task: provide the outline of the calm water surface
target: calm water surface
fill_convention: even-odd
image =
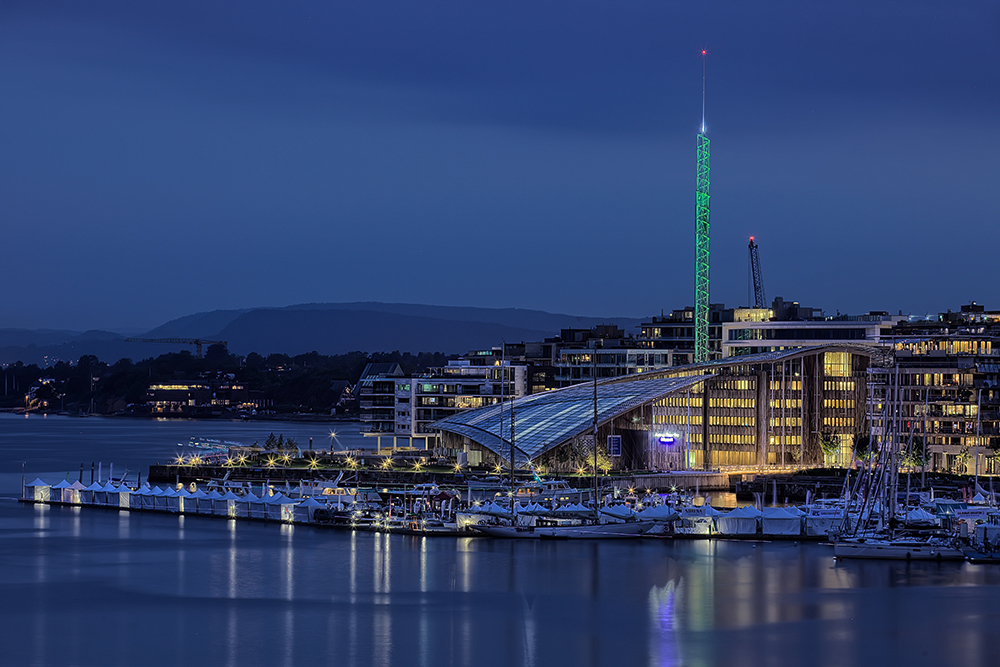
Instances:
[[[833,562],[830,547],[814,544],[640,540],[620,542],[523,542],[467,538],[416,538],[103,509],[24,506],[9,499],[0,500],[0,626],[3,638],[0,663],[22,665],[475,665],[945,665],[1000,665],[1000,567],[930,563]],[[170,424],[166,435],[160,423],[51,419],[26,428],[0,417],[0,469],[20,487],[20,462],[28,452],[29,472],[78,470],[81,457],[138,466],[167,456],[190,435],[215,436],[216,422]]]

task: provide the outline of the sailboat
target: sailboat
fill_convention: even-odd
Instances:
[[[949,537],[927,532],[906,533],[897,531],[896,507],[899,485],[899,423],[898,376],[895,382],[891,383],[892,390],[881,401],[882,411],[877,420],[873,418],[870,428],[869,443],[878,443],[878,447],[870,453],[870,460],[862,470],[845,500],[843,522],[843,536],[834,541],[834,558],[890,559],[895,560],[965,560],[965,555]],[[861,498],[860,507],[853,507],[856,498]],[[850,489],[845,478],[845,490]]]
[[[617,539],[638,537],[652,529],[657,522],[650,520],[640,520],[630,509],[627,514],[597,510],[598,496],[598,468],[597,435],[598,427],[596,354],[594,354],[593,370],[594,378],[594,420],[593,424],[594,482],[593,507],[586,507],[581,504],[571,504],[549,510],[535,506],[531,522],[520,522],[514,499],[515,423],[512,400],[510,420],[511,437],[510,442],[511,485],[509,516],[504,517],[505,523],[478,524],[470,527],[477,532],[492,537],[530,539]]]

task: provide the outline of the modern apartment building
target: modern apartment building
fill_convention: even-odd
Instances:
[[[526,392],[526,367],[497,361],[495,365],[474,365],[468,360],[450,361],[447,366],[431,368],[419,375],[405,375],[397,364],[369,364],[358,383],[359,405],[361,413],[362,434],[379,438],[379,447],[414,447],[431,450],[437,434],[428,428],[431,423],[468,409],[497,404],[502,400],[524,396]]]

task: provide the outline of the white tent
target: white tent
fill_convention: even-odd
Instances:
[[[163,497],[165,500],[165,507],[167,511],[174,512],[183,512],[183,500],[182,493],[186,494],[186,492],[173,488],[169,488],[163,492]]]
[[[105,497],[105,504],[111,507],[119,507],[125,509],[130,508],[130,502],[131,490],[123,484],[116,486],[109,481],[104,487]]]
[[[804,531],[807,536],[828,536],[833,532],[839,532],[844,523],[844,510],[841,508],[825,508],[811,507],[804,518]]]
[[[263,499],[250,492],[248,495],[241,499],[241,504],[245,505],[246,517],[264,519],[267,515],[267,507]]]
[[[716,518],[724,514],[710,505],[682,507],[679,511],[679,519],[674,526],[674,532],[679,535],[708,535],[717,534]]]
[[[518,506],[517,513],[520,514],[534,516],[547,516],[551,514],[551,510],[537,503],[531,503],[526,506]]]
[[[937,516],[921,508],[912,508],[905,513],[905,521],[908,523],[919,523],[936,524],[938,521]]]
[[[578,503],[562,505],[550,511],[552,516],[564,518],[582,518],[580,519],[593,518],[596,516],[596,512],[592,509]]]
[[[81,503],[86,504],[91,504],[95,503],[95,499],[96,493],[100,491],[103,488],[101,484],[97,482],[93,482],[80,492],[81,498]]]
[[[470,511],[479,514],[511,519],[512,515],[507,507],[502,506],[491,501],[479,507],[470,508]]]
[[[153,503],[152,507],[157,510],[164,511],[169,510],[169,491],[156,486],[150,492],[152,497]]]
[[[645,520],[652,520],[661,523],[667,523],[677,520],[680,516],[669,505],[656,505],[643,508],[637,514],[638,518]]]
[[[64,479],[59,482],[51,486],[50,499],[60,502],[67,503],[71,503],[72,485],[68,480]],[[58,493],[52,493],[57,489]]]
[[[223,502],[225,505],[224,515],[234,518],[238,517],[238,502],[242,499],[231,490],[228,490],[219,500],[213,501],[214,503]]]
[[[35,501],[44,502],[48,501],[50,498],[50,485],[39,478],[37,478],[33,481],[25,485],[25,497],[34,499]]]
[[[627,505],[610,505],[600,509],[601,513],[614,518],[623,520],[634,517],[635,513]]]
[[[769,507],[763,509],[761,521],[763,535],[797,536],[801,534],[802,530],[802,520],[799,515],[790,511],[786,508],[776,507]]]
[[[267,519],[290,522],[294,520],[294,505],[300,501],[294,500],[279,492],[274,495],[263,499],[267,507],[266,514]]]
[[[137,509],[146,509],[147,505],[146,504],[149,492],[148,488],[142,486],[131,492],[130,499],[130,508]]]
[[[739,507],[717,518],[716,521],[719,532],[724,535],[753,535],[757,533],[758,520],[761,516],[761,512],[755,508],[748,506]]]
[[[224,516],[228,514],[228,503],[223,499],[223,495],[213,488],[206,494],[211,507],[211,513],[215,515]]]
[[[81,493],[86,487],[78,480],[72,483],[68,488],[69,494],[69,502],[73,504],[79,504],[82,502]]]
[[[186,510],[201,514],[212,514],[212,502],[207,493],[201,489],[196,489],[190,496],[190,501],[187,501]]]
[[[304,523],[312,521],[316,509],[325,507],[325,504],[319,502],[311,497],[309,497],[294,507],[295,521]]]
[[[160,491],[160,495],[162,495],[162,491],[157,488],[150,488],[147,484],[143,489],[143,495],[141,500],[143,508],[151,510],[156,509],[157,491]]]

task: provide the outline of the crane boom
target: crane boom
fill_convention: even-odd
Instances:
[[[752,235],[749,240],[749,258],[751,270],[754,295],[754,308],[761,309],[766,308],[766,300],[759,259],[758,248]]]
[[[202,358],[202,351],[203,345],[208,345],[219,344],[228,347],[227,341],[216,341],[203,339],[181,338],[126,338],[124,342],[154,343],[167,344],[194,345],[196,348],[196,354],[197,358]]]

